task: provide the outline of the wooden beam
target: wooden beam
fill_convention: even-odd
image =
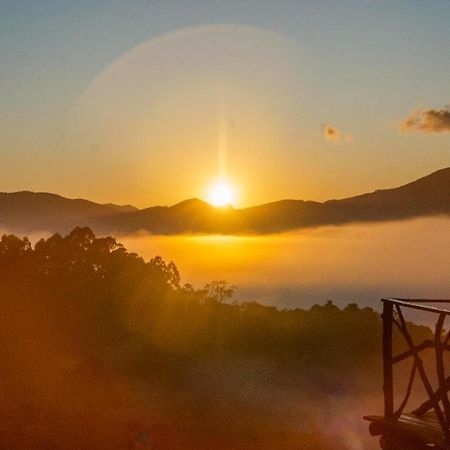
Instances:
[[[416,362],[414,361],[412,366],[410,375],[409,379],[405,396],[402,402],[397,410],[394,414],[394,419],[396,422],[401,415],[406,405],[411,394],[415,376],[416,372]]]
[[[445,378],[444,355],[444,349],[443,344],[441,340],[442,331],[446,316],[445,314],[440,314],[436,325],[435,332],[435,345],[436,367],[439,387],[445,387]],[[447,393],[444,389],[443,391],[442,400],[446,422],[447,428],[450,421],[450,404]]]
[[[392,421],[394,418],[393,391],[393,367],[392,344],[393,313],[393,304],[390,302],[383,302],[383,312],[382,316],[383,322],[383,379],[384,401],[384,416],[386,421]]]
[[[449,303],[450,305],[450,299],[431,299],[413,298],[395,298],[395,297],[388,299],[383,299],[388,301],[391,300],[398,300],[407,302],[411,302],[430,303]]]
[[[439,387],[433,394],[432,396],[412,412],[419,417],[424,415],[428,411],[433,408],[434,404],[436,404],[440,401],[443,394],[444,393],[450,390],[450,375],[445,380],[444,385]]]
[[[423,342],[415,347],[414,348],[414,352],[419,352],[426,349],[435,347],[434,346],[434,342],[428,339]],[[393,358],[393,362],[394,364],[399,362],[411,356],[413,356],[413,352],[412,350],[408,350],[394,357]]]
[[[430,306],[422,305],[421,304],[408,301],[391,299],[383,299],[382,302],[385,303],[391,303],[396,305],[397,306],[403,306],[414,309],[436,313],[440,314],[441,313],[448,315],[450,315],[450,310],[444,309],[439,308]]]

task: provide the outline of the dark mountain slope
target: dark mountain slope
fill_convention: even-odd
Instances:
[[[75,225],[91,224],[101,217],[138,210],[130,205],[122,206],[111,204],[99,204],[83,199],[68,199],[55,194],[45,193],[35,193],[27,191],[11,193],[0,193],[0,228],[10,231],[29,233],[35,231],[66,231],[72,229]]]
[[[103,205],[80,199],[72,200],[53,194],[22,192],[8,194],[0,192],[0,229],[17,232],[50,231],[66,232],[77,226],[90,226],[98,233],[119,234],[130,233],[142,230],[156,234],[199,233],[268,233],[300,228],[356,222],[399,220],[415,217],[435,215],[450,215],[450,168],[445,168],[401,187],[381,190],[345,199],[320,202],[296,200],[283,200],[244,209],[224,208],[216,208],[198,199],[190,199],[169,207],[165,206],[157,206],[140,210],[131,206]]]
[[[96,225],[101,232],[116,233],[144,230],[158,234],[171,234],[187,232],[222,233],[264,233],[277,232],[297,228],[365,221],[375,221],[398,220],[414,217],[441,214],[450,214],[450,168],[446,168],[408,184],[398,188],[381,190],[341,200],[331,200],[323,203],[298,200],[283,200],[240,210],[230,208],[215,208],[208,204],[197,199],[188,200],[171,207],[156,207],[108,218],[101,218]]]

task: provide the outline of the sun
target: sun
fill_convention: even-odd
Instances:
[[[226,180],[217,180],[211,187],[209,191],[208,198],[211,204],[217,207],[221,207],[225,206],[230,205],[235,201],[235,193],[233,188],[231,184]]]

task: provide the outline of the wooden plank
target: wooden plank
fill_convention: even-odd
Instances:
[[[401,418],[403,421],[407,421],[413,423],[423,426],[425,423],[427,427],[435,428],[438,429],[442,431],[441,427],[437,419],[435,418],[432,420],[428,419],[424,420],[415,416],[407,414],[403,414]]]
[[[427,415],[423,417],[419,417],[413,414],[409,413],[404,413],[406,414],[402,414],[399,420],[408,421],[419,424],[424,426],[428,426],[437,428],[441,429],[440,425],[434,414],[430,415]],[[364,419],[370,421],[380,421],[388,423],[396,423],[394,422],[390,422],[384,419],[384,417],[379,415],[369,415],[364,417]]]
[[[427,416],[424,418],[420,418],[411,414],[402,414],[399,419],[395,422],[386,421],[383,416],[364,416],[364,419],[375,425],[370,428],[371,433],[375,435],[394,434],[402,435],[409,438],[416,439],[426,444],[433,444],[442,448],[446,448],[444,442],[444,434],[440,426],[435,417]]]

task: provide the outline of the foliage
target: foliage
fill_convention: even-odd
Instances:
[[[378,391],[380,367],[380,316],[375,311],[352,304],[341,310],[331,302],[308,309],[281,310],[251,302],[230,304],[235,287],[222,280],[210,282],[203,290],[182,283],[176,266],[158,256],[147,262],[136,254],[129,252],[112,237],[96,238],[89,228],[75,228],[67,237],[57,234],[37,242],[33,247],[28,239],[5,234],[0,241],[0,295],[3,313],[0,317],[0,339],[2,346],[0,365],[8,408],[0,408],[6,419],[0,431],[0,447],[15,449],[66,448],[127,448],[118,437],[114,445],[104,447],[97,442],[105,428],[120,430],[132,419],[147,417],[146,424],[180,421],[175,431],[164,434],[167,448],[231,448],[224,437],[219,439],[217,430],[227,426],[224,436],[233,436],[233,448],[264,448],[240,443],[249,432],[242,429],[242,423],[253,423],[253,434],[264,437],[269,448],[305,448],[306,442],[316,448],[331,448],[320,435],[310,435],[310,427],[297,434],[280,419],[278,400],[284,389],[293,389],[300,405],[309,401],[328,403],[331,397],[344,396],[373,384]],[[81,422],[91,421],[92,430],[70,444],[62,438]],[[170,436],[214,436],[214,443],[202,444],[197,440],[175,444]],[[28,432],[39,429],[42,436],[31,441]],[[258,399],[248,400],[247,388],[259,393]],[[416,327],[415,332],[425,336],[430,331],[424,327]],[[152,408],[162,394],[164,407]],[[284,406],[284,416],[298,410]],[[29,418],[20,408],[35,410]],[[266,411],[267,424],[260,415],[260,407]],[[37,415],[46,419],[32,419]]]
[[[223,280],[215,280],[205,286],[206,294],[207,292],[207,297],[218,302],[223,302],[226,300],[231,298],[236,288],[234,285],[230,285],[227,281]]]

